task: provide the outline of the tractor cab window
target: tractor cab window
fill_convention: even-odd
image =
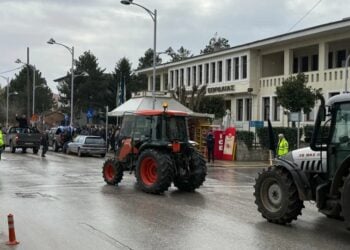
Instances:
[[[142,141],[150,138],[151,134],[151,126],[153,117],[143,116],[136,116],[135,119],[135,123],[133,128],[133,132],[132,132],[134,140],[138,141]]]
[[[123,120],[119,136],[120,139],[127,138],[127,137],[132,138],[137,141],[144,140],[150,138],[151,134],[151,128],[152,120],[153,118],[151,117],[139,115],[127,115],[123,117]]]
[[[342,144],[346,143],[347,145],[350,141],[349,139],[350,137],[350,103],[343,103],[338,106],[337,109],[335,116],[335,120],[334,131],[332,139],[332,143],[338,143]]]
[[[166,128],[167,134],[166,132],[167,137],[170,141],[175,140],[183,141],[187,141],[188,140],[187,131],[186,121],[185,117],[177,116],[168,116],[170,117],[166,117]]]

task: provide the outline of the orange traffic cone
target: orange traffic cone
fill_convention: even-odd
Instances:
[[[14,245],[19,244],[18,240],[17,242],[16,239],[14,223],[13,215],[11,214],[9,214],[8,217],[8,221],[9,237],[9,241],[5,244],[10,245]]]

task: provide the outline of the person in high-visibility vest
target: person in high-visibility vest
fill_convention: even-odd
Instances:
[[[277,149],[277,156],[279,157],[287,154],[288,152],[289,146],[288,142],[285,138],[283,134],[280,134],[278,135],[279,139]]]
[[[2,152],[5,148],[4,136],[3,135],[2,131],[2,127],[0,124],[0,159],[1,161],[1,156]]]

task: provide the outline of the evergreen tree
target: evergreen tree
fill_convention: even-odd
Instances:
[[[137,69],[142,69],[150,67],[154,66],[153,65],[153,51],[152,49],[148,49],[147,51],[146,49],[144,56],[139,58],[139,64]],[[157,56],[156,54],[156,65],[158,65],[162,63],[162,61],[158,54]]]
[[[80,113],[86,113],[88,109],[94,110],[96,114],[104,111],[105,107],[108,103],[108,96],[112,94],[108,91],[108,77],[104,73],[105,69],[102,69],[99,67],[98,60],[90,51],[85,51],[79,58],[75,63],[76,67],[74,71],[75,78],[74,79],[74,113],[75,117],[79,118]],[[71,77],[68,73],[66,80],[62,82],[58,87],[60,94],[60,99],[62,103],[66,104],[70,104],[71,90]],[[87,76],[81,75],[85,72],[89,75]]]
[[[193,57],[193,54],[191,54],[191,51],[186,49],[182,46],[175,52],[170,46],[166,51],[166,53],[172,58],[171,61],[171,62],[175,62],[180,61],[186,59],[190,57]]]
[[[13,120],[10,118],[16,114],[26,114],[27,106],[27,73],[28,67],[23,67],[18,74],[15,74],[15,78],[10,81],[10,86],[9,93],[17,92],[18,94],[10,97],[9,114],[9,120]],[[46,79],[42,77],[42,75],[40,71],[36,69],[35,72],[35,113],[39,114],[52,109],[54,103],[53,100],[53,95],[51,89],[47,85]],[[33,70],[29,69],[30,84],[29,89],[31,90],[29,94],[30,98],[30,102],[31,108],[33,103],[33,81],[32,83],[33,75]],[[4,87],[4,96],[4,100],[6,100],[6,90]],[[30,108],[30,109],[32,113],[32,109]]]
[[[200,54],[205,54],[214,52],[222,50],[230,47],[229,42],[226,38],[218,37],[217,38],[217,34],[214,34],[216,35],[209,40],[209,44],[202,50],[201,49]]]

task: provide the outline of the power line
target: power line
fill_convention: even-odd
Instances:
[[[322,0],[319,0],[310,10],[306,12],[306,14],[299,19],[287,32],[291,31],[296,25],[297,25],[307,16],[320,4]]]
[[[0,72],[0,74],[3,74],[15,71],[23,67],[21,66],[10,70],[9,70],[2,72]]]

